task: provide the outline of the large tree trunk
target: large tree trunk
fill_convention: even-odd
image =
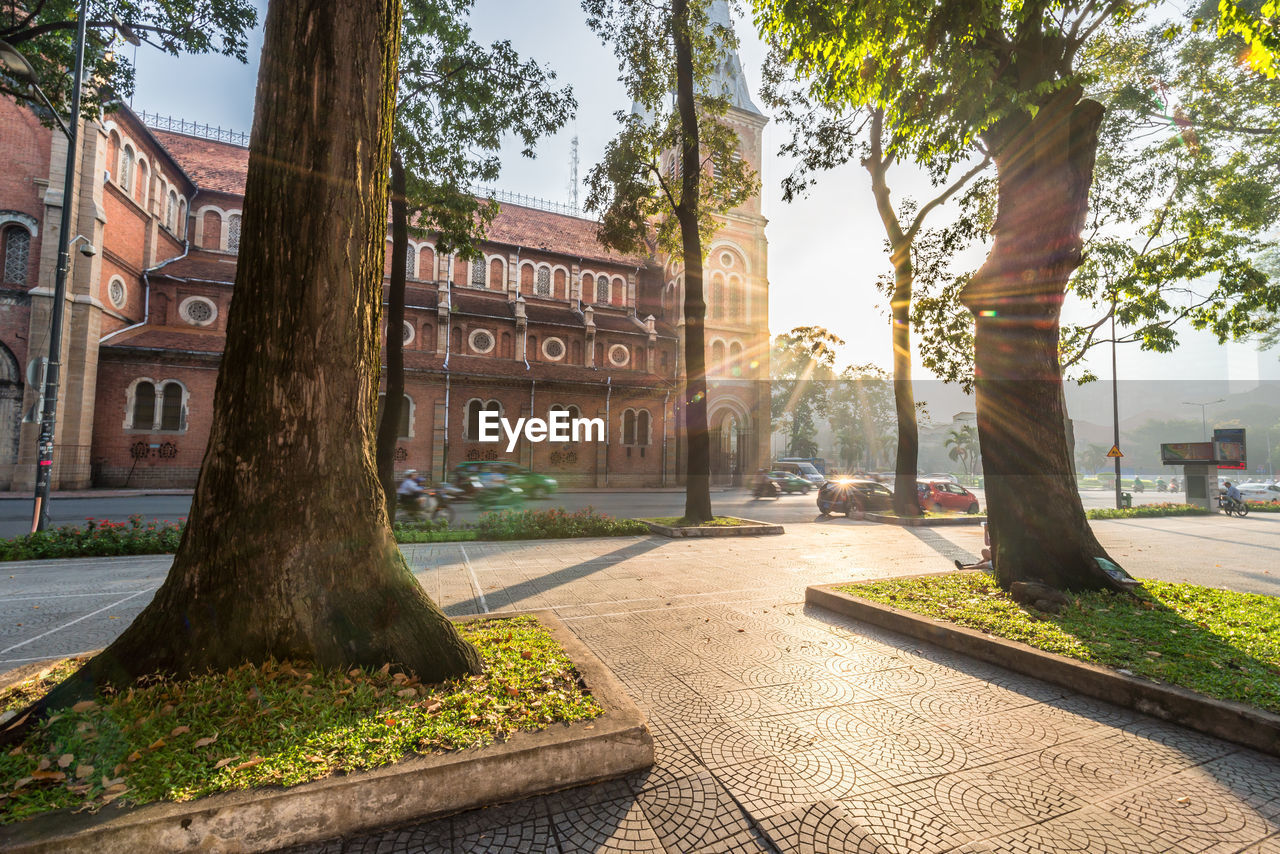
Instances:
[[[152,602],[117,640],[47,699],[48,708],[107,684],[123,687],[142,674],[165,672],[180,677],[273,658],[303,660],[328,668],[398,663],[428,682],[480,671],[478,653],[463,641],[409,572],[390,531],[371,453],[379,355],[378,331],[387,204],[387,174],[401,4],[351,4],[330,0],[301,4],[273,0],[268,10],[244,205],[244,228],[224,354],[214,399],[212,431],[187,526],[172,568]]]
[[[672,7],[675,34],[674,41],[677,80],[676,91],[681,130],[682,189],[680,202],[676,213],[681,231],[685,287],[684,299],[686,384],[685,389],[685,414],[688,449],[685,518],[695,521],[708,521],[713,518],[710,496],[710,453],[707,410],[708,397],[705,364],[705,303],[703,283],[703,255],[698,223],[698,212],[701,171],[698,123],[693,84],[693,69],[687,0],[674,0]]]
[[[1103,107],[1081,97],[1078,86],[1059,92],[1039,109],[1034,119],[1025,116],[1004,121],[987,138],[998,168],[998,207],[990,256],[961,294],[962,303],[976,316],[975,368],[978,429],[996,576],[1003,587],[1018,581],[1035,581],[1061,589],[1080,590],[1119,587],[1094,561],[1107,555],[1088,525],[1072,473],[1059,358],[1059,319],[1068,279],[1081,261],[1081,232],[1087,208]]]
[[[378,479],[382,487],[388,517],[395,519],[397,486],[394,470],[394,457],[399,435],[399,428],[405,386],[403,338],[408,239],[408,219],[405,172],[399,152],[393,150],[391,158],[391,191],[392,249],[385,342],[386,366],[385,395],[376,440],[376,465]]]
[[[916,477],[918,464],[919,437],[911,374],[910,310],[913,275],[909,247],[902,252],[895,252],[895,288],[892,300],[893,385],[896,417],[898,429],[893,500],[894,511],[900,516],[919,516],[920,511]]]

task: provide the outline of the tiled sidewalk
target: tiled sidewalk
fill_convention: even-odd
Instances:
[[[649,715],[658,753],[655,769],[621,780],[306,850],[332,852],[727,852],[1105,852],[1240,852],[1280,854],[1280,761],[1065,692],[1061,689],[799,604],[806,584],[886,573],[858,567],[858,551],[885,545],[874,531],[856,545],[818,551],[823,542],[804,536],[757,541],[675,542],[647,539],[538,545],[482,544],[405,549],[427,591],[454,613],[512,608],[552,607],[608,663]],[[894,556],[917,571],[946,568],[943,556],[909,551]]]

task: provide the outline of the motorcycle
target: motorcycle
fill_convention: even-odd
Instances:
[[[1247,516],[1249,509],[1247,504],[1243,501],[1238,501],[1229,497],[1224,492],[1218,495],[1218,504],[1225,514],[1229,516],[1233,514],[1241,518]]]
[[[505,509],[517,509],[523,506],[524,496],[521,488],[509,486],[504,483],[488,483],[473,496],[478,507],[486,511]]]
[[[771,498],[775,499],[779,498],[779,490],[777,484],[772,480],[768,478],[762,478],[757,483],[753,490],[753,499]]]

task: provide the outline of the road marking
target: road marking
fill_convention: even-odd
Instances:
[[[21,647],[96,615],[112,609],[144,593],[153,592],[149,590],[142,590],[109,605],[70,621],[60,626],[1,650],[0,655]]]
[[[478,578],[466,552],[465,547],[459,544],[459,547],[470,577],[470,583],[476,598],[479,602],[483,613],[491,613],[479,584]],[[4,652],[0,650],[0,655]]]
[[[0,664],[23,663],[52,660],[58,658],[74,658],[92,654],[101,650],[90,650],[64,654],[53,656],[45,656],[26,658],[16,658],[0,659]]]
[[[97,593],[69,594],[53,594],[34,596],[20,596],[8,597],[0,596],[0,605],[9,602],[37,600],[43,600],[55,598],[67,598],[100,597],[115,595],[112,593],[101,592]],[[156,586],[148,589],[156,590]],[[138,592],[147,592],[144,590]]]

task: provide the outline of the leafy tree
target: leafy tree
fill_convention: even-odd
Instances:
[[[1275,0],[1239,0],[1219,0],[1218,7],[1220,14],[1219,33],[1233,33],[1244,39],[1248,46],[1245,56],[1252,69],[1272,79],[1280,75],[1280,63],[1276,62],[1280,54],[1280,4]]]
[[[82,109],[87,116],[134,92],[134,68],[126,56],[115,50],[114,22],[123,24],[146,41],[170,54],[216,52],[247,61],[247,34],[257,25],[257,12],[251,0],[97,0],[90,5],[84,63],[84,79],[98,82],[96,86],[86,86],[82,94]],[[70,105],[78,4],[77,0],[12,0],[0,6],[0,39],[21,51],[34,68],[54,108],[65,114]],[[47,110],[36,94],[24,83],[7,76],[0,65],[0,94],[30,105],[43,115]]]
[[[808,458],[816,455],[818,447],[816,441],[817,419],[827,417],[836,347],[842,346],[845,342],[822,327],[798,327],[775,337],[771,353],[771,419],[775,430],[783,430],[788,436],[788,455]]]
[[[400,3],[365,6],[329,0],[303,5],[274,0],[268,9],[244,204],[244,230],[222,364],[214,397],[212,433],[184,535],[167,578],[151,602],[117,640],[41,701],[40,709],[56,708],[104,686],[126,687],[139,675],[161,672],[181,677],[273,658],[311,661],[324,668],[400,663],[428,682],[480,671],[479,655],[458,634],[410,573],[391,533],[372,459],[379,353],[378,340],[387,202],[386,176],[392,140]],[[35,718],[29,716],[5,732],[11,738]],[[279,251],[306,244],[304,254]]]
[[[394,456],[404,397],[403,330],[408,234],[435,234],[437,253],[457,253],[466,260],[478,257],[478,244],[499,208],[496,202],[475,197],[473,186],[496,180],[500,172],[499,148],[509,135],[519,138],[524,156],[533,157],[536,140],[563,127],[577,106],[570,89],[552,90],[553,73],[531,60],[522,60],[508,41],[499,41],[486,48],[473,40],[466,20],[475,0],[405,0],[391,172],[392,250],[386,328],[386,393],[377,438],[377,468],[391,516],[395,511]]]
[[[997,202],[991,254],[960,292],[961,303],[975,316],[976,398],[996,573],[1003,586],[1022,579],[1072,589],[1122,586],[1094,560],[1108,557],[1087,523],[1073,476],[1058,352],[1060,312],[1070,274],[1078,266],[1103,106],[1086,97],[1075,61],[1082,47],[1104,26],[1129,17],[1145,4],[1097,3],[1092,0],[964,0],[930,5],[884,0],[754,0],[758,18],[772,42],[810,85],[810,95],[831,109],[880,108],[895,135],[891,150],[928,164],[935,173],[987,153],[996,165]]]
[[[1096,473],[1108,462],[1107,451],[1110,449],[1103,445],[1091,443],[1077,451],[1077,461],[1080,468],[1090,473]]]
[[[1063,366],[1084,382],[1094,378],[1081,361],[1094,346],[1111,344],[1110,323],[1113,318],[1123,329],[1115,341],[1161,353],[1176,348],[1180,326],[1209,330],[1222,342],[1266,333],[1280,307],[1280,275],[1269,267],[1272,226],[1280,217],[1280,122],[1273,105],[1280,101],[1280,81],[1263,78],[1239,67],[1240,42],[1187,32],[1171,39],[1164,24],[1139,33],[1102,32],[1084,55],[1097,77],[1095,96],[1107,106],[1084,236],[1083,261],[1070,278],[1069,293],[1092,313],[1088,321],[1063,325],[1060,347]],[[917,300],[914,320],[924,333],[921,348],[925,363],[945,379],[968,381],[972,371],[972,324],[954,301],[971,274],[952,276],[947,265],[959,246],[984,238],[993,220],[997,187],[985,179],[964,196],[960,219],[938,239],[946,248],[921,262],[924,296]]]
[[[647,252],[651,237],[671,256],[681,258],[685,331],[685,429],[688,448],[685,518],[698,521],[712,519],[704,328],[706,309],[703,279],[704,244],[714,228],[714,217],[744,201],[757,189],[754,174],[737,154],[738,136],[722,121],[729,99],[710,88],[713,71],[737,42],[730,29],[710,23],[710,0],[581,0],[591,28],[613,44],[620,63],[623,81],[637,108],[616,115],[623,128],[607,147],[602,162],[589,172],[587,210],[601,211],[600,241],[622,251]],[[675,174],[662,169],[660,157],[670,150],[679,152]],[[668,104],[673,91],[675,106]]]
[[[920,514],[916,486],[919,450],[919,435],[911,377],[912,350],[910,328],[915,270],[915,242],[928,216],[989,166],[990,157],[981,158],[976,164],[966,164],[950,182],[935,174],[935,182],[946,185],[920,207],[910,198],[894,203],[887,175],[899,156],[892,127],[886,127],[884,108],[875,106],[839,112],[824,109],[797,83],[778,51],[773,51],[766,67],[765,100],[779,111],[780,119],[792,128],[792,139],[783,146],[783,153],[798,159],[797,167],[783,182],[784,200],[790,201],[816,181],[814,173],[846,163],[856,156],[870,175],[872,195],[885,230],[893,276],[884,289],[890,298],[895,402],[898,423],[893,506],[898,515],[911,516]]]
[[[951,429],[944,441],[944,447],[948,449],[948,457],[953,461],[959,461],[963,467],[966,474],[971,476],[974,472],[973,463],[978,453],[978,438],[972,426],[966,424],[957,429]]]
[[[829,422],[835,435],[841,462],[844,467],[877,470],[884,468],[881,461],[898,446],[897,435],[898,428],[893,381],[884,371],[872,364],[845,366],[832,383],[828,406]]]

